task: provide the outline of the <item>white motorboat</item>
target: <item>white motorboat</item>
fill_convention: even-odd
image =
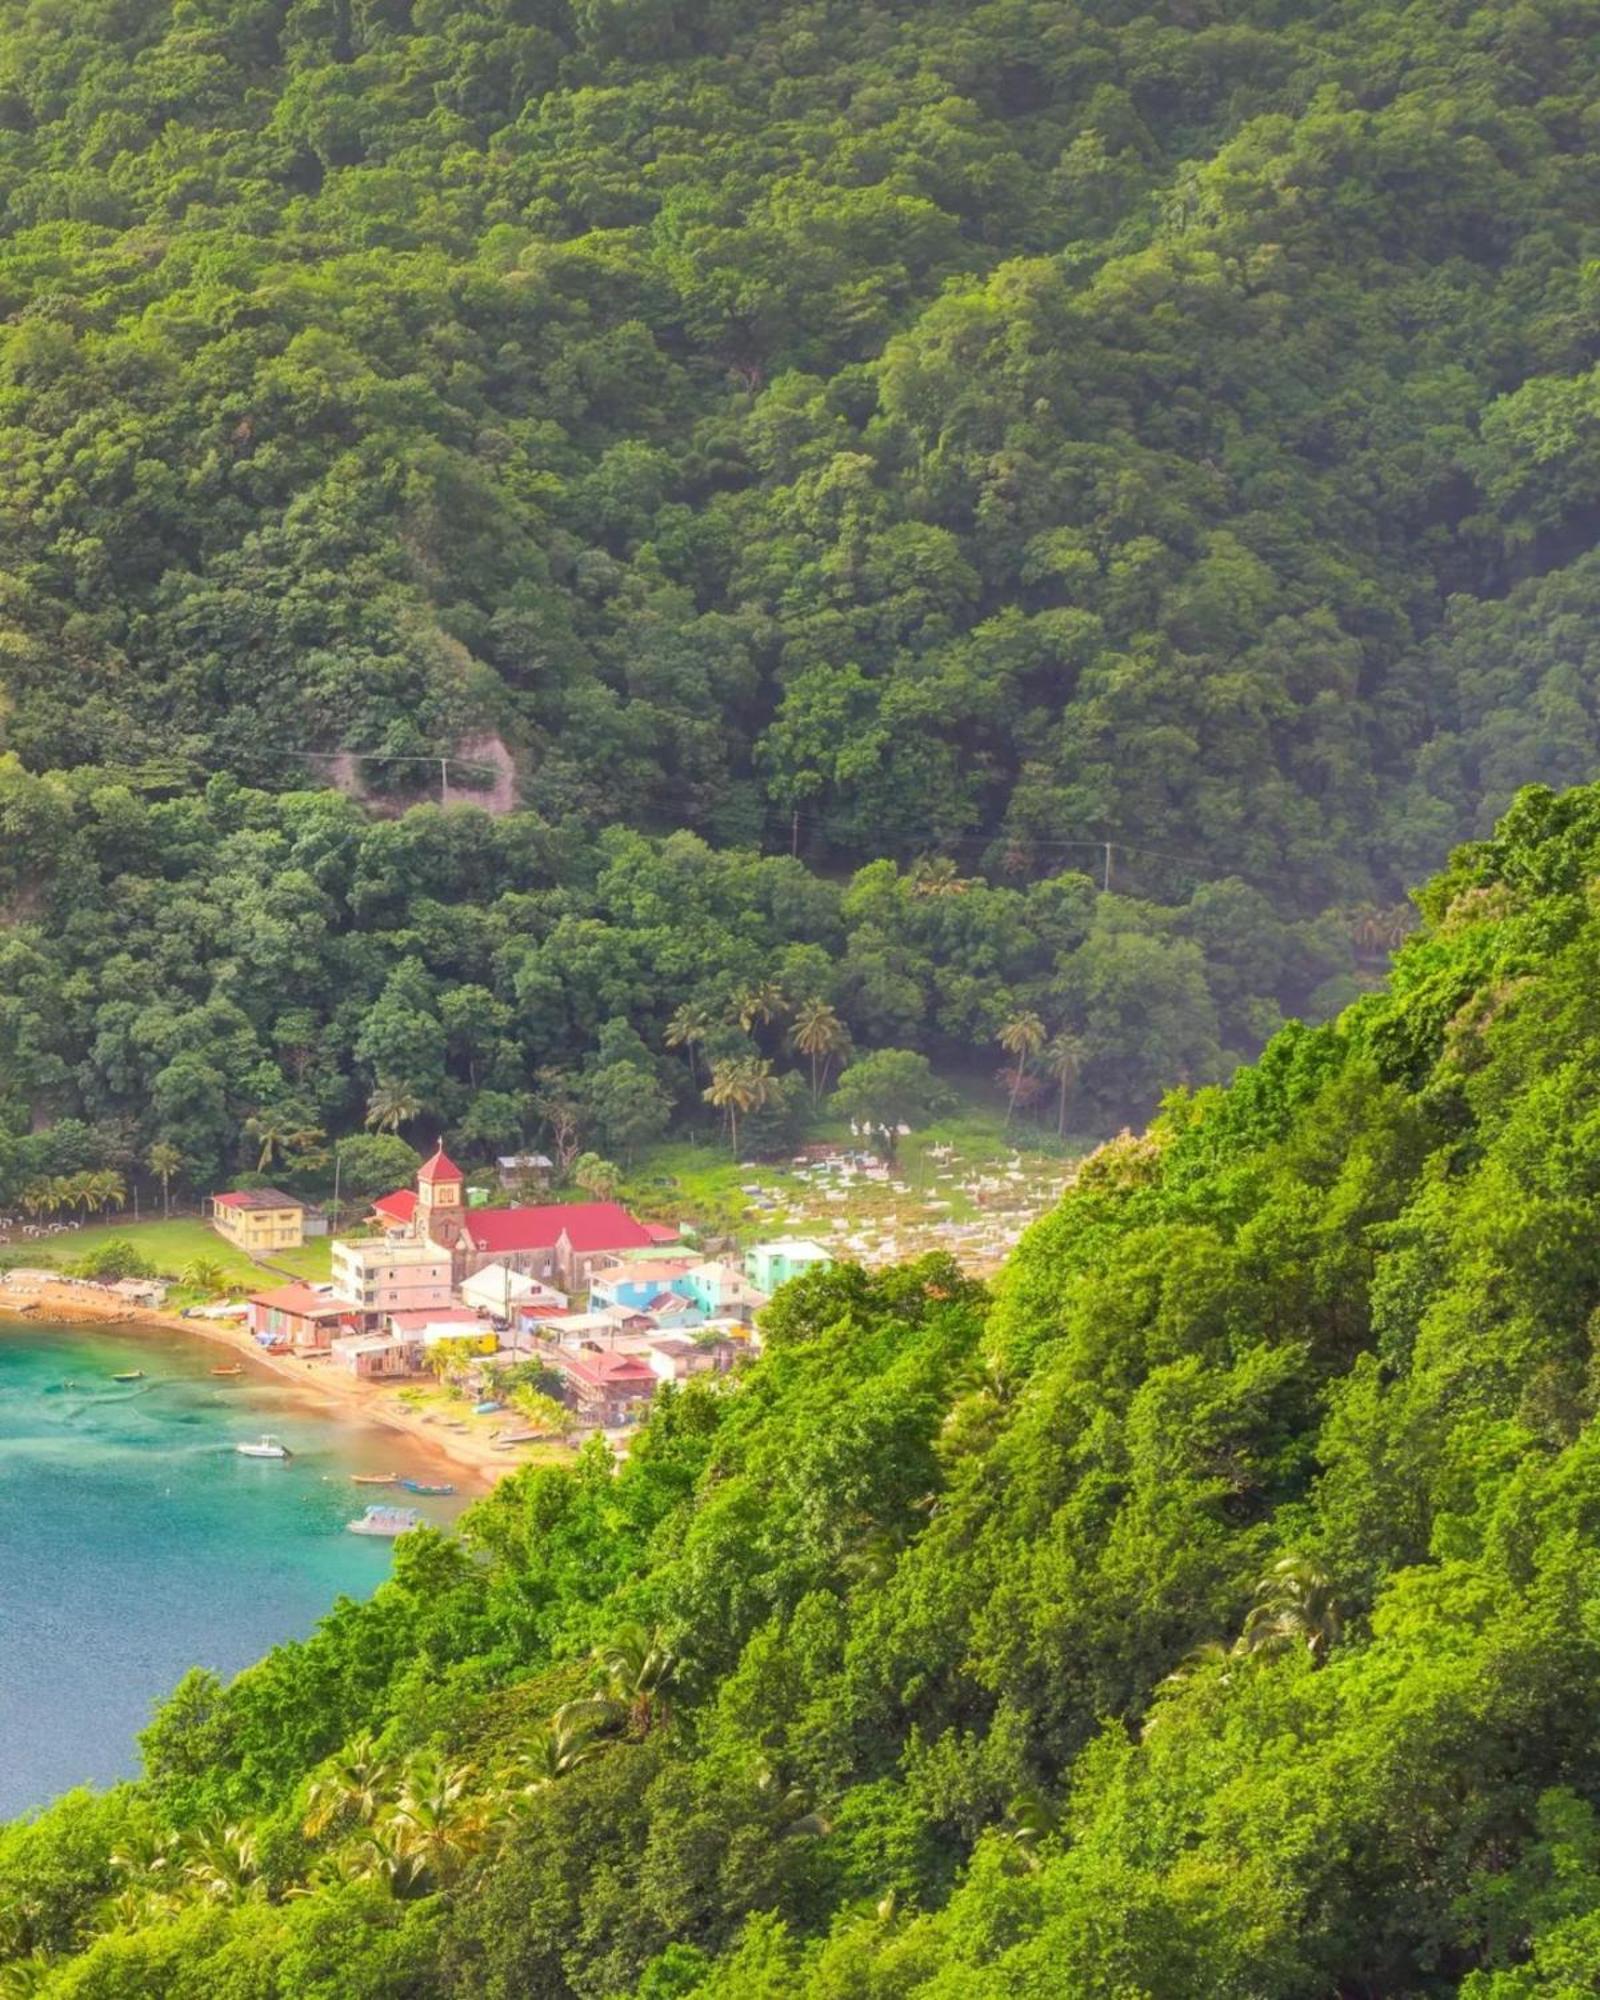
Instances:
[[[364,1535],[394,1538],[406,1533],[422,1524],[422,1516],[416,1509],[382,1504],[369,1506],[361,1517],[346,1524],[350,1532]]]
[[[255,1442],[239,1442],[234,1447],[237,1454],[251,1458],[284,1460],[293,1456],[288,1448],[274,1437],[264,1434]]]

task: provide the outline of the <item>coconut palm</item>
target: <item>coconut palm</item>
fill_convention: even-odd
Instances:
[[[769,980],[754,983],[744,989],[735,997],[734,1016],[744,1033],[751,1033],[757,1024],[769,1024],[787,1011],[788,1001],[779,982]]]
[[[728,1124],[732,1152],[737,1158],[739,1117],[763,1108],[772,1101],[778,1087],[769,1062],[754,1058],[730,1058],[713,1065],[710,1084],[703,1093],[705,1099],[724,1114]]]
[[[909,892],[919,898],[945,898],[965,894],[970,886],[969,880],[961,877],[955,863],[947,857],[924,857],[914,864],[906,879]]]
[[[0,2000],[32,2000],[32,1996],[44,1994],[58,1963],[42,1948],[37,1948],[24,1957],[12,1959],[0,1968]]]
[[[1044,1051],[1044,1066],[1047,1074],[1058,1087],[1058,1137],[1064,1136],[1068,1094],[1080,1075],[1087,1053],[1086,1046],[1080,1038],[1068,1031],[1061,1031],[1053,1037]]]
[[[405,1873],[396,1879],[397,1888],[436,1888],[453,1879],[487,1842],[493,1829],[493,1817],[482,1803],[470,1800],[467,1793],[473,1774],[470,1765],[446,1763],[425,1752],[408,1761],[399,1794],[381,1826],[389,1846],[405,1863]]]
[[[717,1018],[710,1008],[700,1003],[686,1001],[675,1010],[664,1031],[663,1041],[670,1048],[684,1048],[688,1052],[692,1080],[698,1085],[699,1071],[699,1051],[718,1026]]]
[[[207,1259],[194,1259],[184,1266],[180,1273],[180,1283],[188,1288],[212,1294],[218,1293],[226,1289],[226,1275],[223,1267],[218,1261]]]
[[[810,1060],[812,1105],[816,1107],[833,1061],[848,1049],[850,1040],[848,1032],[835,1011],[825,1000],[815,996],[800,1004],[789,1038],[793,1047]]]
[[[184,1163],[183,1156],[177,1147],[167,1142],[157,1142],[151,1146],[147,1155],[147,1163],[150,1170],[161,1182],[164,1216],[169,1219],[171,1214],[170,1185],[173,1179],[181,1173]]]
[[[83,1192],[86,1205],[96,1206],[105,1214],[125,1206],[127,1199],[127,1189],[122,1175],[113,1170],[106,1169],[90,1173],[83,1177],[84,1183]]]
[[[1246,1620],[1239,1643],[1243,1652],[1273,1654],[1305,1648],[1314,1665],[1321,1665],[1342,1633],[1342,1618],[1328,1575],[1310,1559],[1290,1554],[1282,1558],[1269,1569],[1257,1584],[1254,1604]]]
[[[514,1774],[524,1795],[538,1792],[595,1756],[604,1746],[602,1731],[616,1718],[613,1704],[605,1698],[580,1698],[561,1705],[516,1764]]]
[[[416,1093],[408,1086],[395,1080],[380,1077],[369,1098],[365,1121],[369,1128],[394,1133],[420,1115],[421,1103]]]
[[[337,1756],[316,1773],[308,1786],[302,1830],[310,1838],[318,1838],[333,1828],[370,1824],[377,1816],[398,1775],[397,1766],[380,1752],[372,1733],[364,1733],[352,1739]]]
[[[182,1865],[183,1882],[209,1901],[230,1905],[265,1899],[266,1884],[260,1873],[258,1846],[255,1835],[243,1826],[214,1822],[197,1829],[187,1842]]]
[[[594,1658],[607,1699],[623,1719],[629,1734],[641,1738],[667,1719],[670,1709],[670,1691],[679,1675],[681,1660],[665,1642],[659,1628],[648,1628],[636,1621],[623,1624],[595,1651]]]
[[[1009,1128],[1028,1067],[1045,1045],[1046,1033],[1043,1023],[1035,1011],[1023,1010],[1010,1017],[1002,1026],[997,1037],[998,1043],[1013,1060],[1012,1082],[1006,1123]]]

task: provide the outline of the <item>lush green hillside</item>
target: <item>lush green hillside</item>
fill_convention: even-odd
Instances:
[[[401,1547],[395,1582],[223,1689],[194,1676],[148,1734],[146,1780],[102,1799],[74,1798],[0,1840],[0,1897],[13,1990],[84,2000],[308,2000],[611,2000],[934,2000],[1075,1994],[1156,2000],[1587,1994],[1600,1978],[1600,1467],[1595,1330],[1600,1291],[1600,791],[1524,794],[1495,840],[1458,855],[1384,994],[1321,1029],[1287,1029],[1229,1089],[1176,1098],[1149,1135],[1103,1148],[1059,1211],[1037,1227],[991,1301],[937,1262],[872,1280],[850,1270],[802,1281],[774,1312],[769,1355],[730,1392],[668,1396],[620,1474],[592,1454],[575,1470],[521,1474],[470,1514],[464,1550],[426,1534]]]
[[[1244,874],[1300,913],[1397,889],[1530,780],[1569,782],[1594,768],[1595,453],[1595,9],[1581,0],[1477,10],[1359,0],[1160,7],[619,0],[91,0],[65,8],[0,6],[1,658],[11,743],[35,769],[87,763],[300,784],[299,751],[338,744],[414,756],[488,726],[517,746],[539,812],[786,841],[852,860],[942,846],[1034,875],[1090,858],[1075,842],[1122,838],[1132,881],[1170,896],[1188,875]],[[403,762],[365,768],[378,786],[425,775]]]

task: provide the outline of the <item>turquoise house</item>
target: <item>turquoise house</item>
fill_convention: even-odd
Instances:
[[[811,1239],[781,1239],[751,1247],[745,1254],[744,1265],[746,1275],[759,1290],[770,1294],[784,1283],[808,1270],[831,1265],[835,1260],[828,1250]]]

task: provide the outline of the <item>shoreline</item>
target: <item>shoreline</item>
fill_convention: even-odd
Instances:
[[[345,1416],[394,1430],[458,1473],[468,1474],[481,1492],[487,1492],[507,1474],[530,1462],[526,1449],[499,1452],[484,1435],[449,1430],[398,1403],[397,1392],[332,1373],[332,1363],[270,1353],[260,1348],[248,1331],[237,1323],[194,1319],[97,1297],[71,1282],[14,1286],[0,1282],[0,1335],[8,1325],[87,1323],[192,1336],[229,1351],[232,1357],[287,1384],[312,1401]]]

